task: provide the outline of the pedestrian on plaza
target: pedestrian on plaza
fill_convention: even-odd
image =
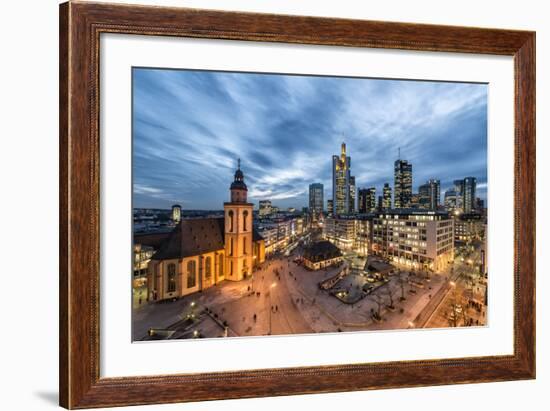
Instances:
[[[256,322],[257,320],[257,316],[255,312],[253,316],[253,321]]]

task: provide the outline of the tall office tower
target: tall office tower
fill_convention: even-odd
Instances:
[[[363,214],[367,213],[367,198],[368,190],[364,188],[358,190],[358,212]]]
[[[484,200],[478,197],[476,199],[476,210],[481,211],[485,208],[485,205]]]
[[[175,224],[179,223],[181,219],[181,206],[177,204],[176,204],[172,206],[172,219]]]
[[[270,200],[262,200],[260,201],[259,202],[259,214],[262,218],[263,217],[271,215],[273,211],[272,204]]]
[[[334,212],[334,204],[333,200],[327,200],[327,211],[328,215],[333,216]]]
[[[464,180],[462,179],[460,180],[455,180],[453,181],[454,189],[456,197],[455,205],[455,209],[460,212],[463,211],[463,202],[464,184]]]
[[[453,189],[449,189],[445,191],[444,200],[444,205],[445,209],[449,212],[453,212],[457,210],[457,195],[455,190]]]
[[[348,213],[352,213],[356,211],[356,189],[355,178],[354,176],[350,176],[349,195],[349,208]]]
[[[390,183],[385,183],[383,189],[383,199],[381,208],[384,209],[388,210],[392,208],[392,190],[389,184]]]
[[[424,184],[419,187],[419,199],[420,207],[426,209],[435,210],[439,207],[440,203],[440,180],[436,179],[430,179]]]
[[[376,190],[375,186],[370,188],[359,189],[359,198],[358,205],[359,213],[368,213],[376,211]]]
[[[397,159],[394,164],[394,209],[407,208],[411,206],[412,186],[412,164],[405,160]]]
[[[367,189],[367,193],[366,204],[367,212],[374,212],[376,209],[376,189],[375,187],[371,187]]]
[[[337,215],[342,214],[347,214],[351,211],[350,202],[351,197],[350,192],[350,168],[351,158],[346,155],[346,147],[345,143],[342,143],[340,156],[333,155],[333,164],[332,168],[333,174],[332,188],[333,214]]]
[[[314,183],[309,185],[309,211],[313,219],[316,220],[323,211],[324,204],[324,200],[323,196],[324,188],[323,184],[319,183]]]
[[[464,213],[470,213],[475,210],[476,206],[476,177],[466,177],[463,184],[464,192],[463,197]]]
[[[420,208],[420,197],[418,193],[414,193],[411,195],[411,199],[410,203],[409,208],[413,208],[416,209]]]

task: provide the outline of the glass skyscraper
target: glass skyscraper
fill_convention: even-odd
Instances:
[[[412,187],[412,164],[405,160],[399,159],[395,161],[394,168],[394,209],[407,208],[411,207]]]
[[[347,214],[354,211],[355,193],[355,178],[350,175],[351,158],[346,155],[346,147],[345,143],[342,143],[340,156],[333,155],[333,164],[332,168],[333,174],[332,190],[333,210],[333,215]]]
[[[314,219],[318,218],[323,211],[324,199],[324,188],[323,184],[319,183],[314,183],[309,185],[309,210],[311,214]]]

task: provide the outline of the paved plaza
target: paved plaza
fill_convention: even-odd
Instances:
[[[454,305],[458,292],[463,296],[470,291],[471,300],[480,301],[485,289],[481,282],[466,284],[468,266],[459,260],[445,273],[416,273],[396,268],[386,277],[389,281],[383,282],[369,294],[353,304],[343,302],[329,291],[321,289],[319,283],[339,274],[347,265],[315,271],[311,271],[294,261],[299,253],[299,248],[294,255],[286,256],[281,255],[266,261],[250,278],[239,282],[226,281],[201,292],[172,301],[134,304],[133,338],[137,340],[168,338],[204,338],[294,334],[372,330],[389,330],[428,327],[448,327],[454,325],[449,319],[456,310]],[[338,281],[335,288],[344,292],[364,295],[360,288],[368,282],[361,275],[349,274]],[[478,312],[478,306],[463,303],[467,316],[462,315],[455,325],[484,325],[485,308]]]

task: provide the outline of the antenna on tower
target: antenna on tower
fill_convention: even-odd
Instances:
[[[399,146],[398,149],[398,159],[401,159],[400,148]]]
[[[238,169],[240,169],[240,166],[241,162],[240,158],[238,158]]]

